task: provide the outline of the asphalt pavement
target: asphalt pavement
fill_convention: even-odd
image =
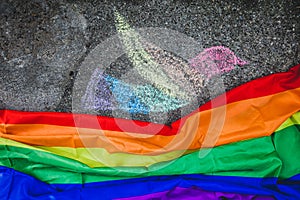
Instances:
[[[219,0],[203,1],[189,0],[181,1],[177,0],[123,1],[94,1],[40,0],[25,1],[21,0],[0,0],[0,109],[7,109],[33,111],[49,111],[72,112],[72,98],[82,98],[73,94],[73,87],[83,62],[97,46],[117,33],[115,15],[116,10],[133,29],[144,28],[163,28],[176,31],[190,37],[200,45],[199,52],[206,48],[217,46],[227,47],[241,59],[247,61],[246,65],[240,66],[221,75],[223,90],[211,80],[198,98],[198,104],[200,105],[219,94],[254,79],[278,72],[286,71],[291,67],[300,63],[300,0],[277,0],[273,1],[243,0],[223,1]],[[179,114],[171,112],[168,122],[177,119]],[[137,119],[150,120],[145,116],[136,116]],[[120,73],[116,67],[111,73]],[[123,66],[129,61],[125,59]]]

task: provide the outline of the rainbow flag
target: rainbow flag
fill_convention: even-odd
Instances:
[[[101,116],[66,113],[42,112],[25,112],[6,110],[0,111],[0,199],[113,199],[133,200],[148,199],[289,199],[299,199],[300,193],[300,64],[286,72],[274,74],[251,81],[223,94],[203,105],[193,112],[169,125]]]

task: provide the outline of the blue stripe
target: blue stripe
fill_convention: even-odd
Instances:
[[[145,195],[146,194],[160,192],[169,190],[177,186],[187,188],[194,186],[199,187],[204,190],[218,192],[225,192],[245,194],[272,196],[278,199],[297,199],[300,195],[300,174],[290,179],[278,182],[277,178],[256,178],[234,177],[225,176],[193,175],[165,176],[141,178],[94,183],[80,184],[47,184],[36,179],[28,175],[6,167],[0,167],[0,199],[24,199],[28,200],[35,199],[62,199],[66,200],[70,199],[75,200],[90,199],[111,199]]]

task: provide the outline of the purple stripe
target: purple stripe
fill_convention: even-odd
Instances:
[[[88,84],[85,95],[83,96],[81,100],[82,106],[84,109],[91,110],[101,110],[105,111],[109,110],[113,110],[116,108],[115,107],[112,101],[114,100],[114,99],[109,89],[109,87],[106,82],[105,78],[103,74],[103,71],[97,68],[94,72]]]
[[[165,200],[169,199],[176,200],[192,200],[223,199],[246,200],[271,200],[275,198],[266,196],[250,195],[244,194],[230,193],[218,192],[206,191],[196,187],[189,188],[175,187],[174,189],[167,191],[149,194],[141,196],[131,197],[118,199],[121,200],[145,200],[156,199]]]

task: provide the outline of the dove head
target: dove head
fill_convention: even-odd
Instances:
[[[200,73],[209,78],[212,76],[220,74],[224,72],[226,72],[230,71],[235,68],[236,65],[242,66],[246,64],[247,64],[247,62],[241,59],[234,54],[229,48],[221,46],[215,46],[206,49],[199,54],[194,58],[190,60],[190,66],[194,68],[200,72]]]

